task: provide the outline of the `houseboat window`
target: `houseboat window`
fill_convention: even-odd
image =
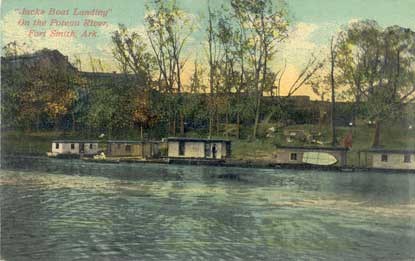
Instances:
[[[74,150],[75,148],[75,144],[71,144],[71,150]]]
[[[125,148],[126,151],[129,152],[131,151],[131,145],[126,145]]]
[[[89,144],[89,149],[92,149],[93,148],[93,144]]]
[[[411,161],[411,155],[409,154],[405,154],[404,157],[404,163],[410,163]]]
[[[388,155],[384,154],[382,154],[381,157],[381,161],[383,162],[387,162],[388,160]]]
[[[290,156],[290,160],[294,160],[293,161],[297,160],[297,153],[291,153]]]
[[[56,143],[55,146],[56,149],[59,149],[59,143]]]
[[[183,141],[179,141],[179,155],[184,155],[185,153],[185,142]]]

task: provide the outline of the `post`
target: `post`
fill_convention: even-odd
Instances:
[[[335,59],[334,42],[334,38],[332,38],[331,41],[331,47],[330,51],[331,57],[331,70],[330,74],[331,86],[331,118],[332,138],[332,146],[336,146],[336,138],[335,119],[335,84],[334,73],[335,63]]]

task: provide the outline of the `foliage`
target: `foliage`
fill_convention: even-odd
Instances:
[[[31,128],[35,125],[39,129],[40,119],[43,115],[55,121],[55,127],[58,127],[57,123],[62,116],[67,114],[73,103],[76,98],[75,88],[80,82],[80,78],[76,71],[69,67],[64,63],[55,62],[44,59],[35,59],[31,62],[24,62],[24,59],[30,59],[32,56],[23,56],[20,60],[15,57],[6,57],[9,63],[5,63],[2,67],[2,74],[5,80],[3,82],[3,101],[4,115],[17,125]],[[45,49],[36,53],[48,53],[53,52],[49,50]]]
[[[339,47],[339,66],[343,73],[345,83],[349,84],[346,94],[362,103],[368,113],[367,117],[371,120],[376,122],[377,126],[377,132],[373,144],[375,146],[380,146],[379,135],[381,122],[393,118],[399,117],[405,105],[406,104],[415,100],[415,72],[413,63],[415,59],[415,32],[398,26],[394,26],[383,29],[374,21],[360,21],[350,25],[344,33],[341,44]]]

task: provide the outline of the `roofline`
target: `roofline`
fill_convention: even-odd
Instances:
[[[230,143],[231,141],[227,139],[217,139],[199,138],[181,137],[169,137],[165,139],[167,142],[170,141],[178,141],[201,142],[223,142]]]
[[[388,153],[405,154],[415,154],[415,149],[390,149],[372,148],[374,149],[362,150],[358,151],[360,152],[377,153]]]
[[[277,146],[277,149],[285,149],[302,150],[316,150],[323,151],[321,150],[330,151],[346,151],[350,150],[348,148],[338,147],[323,147],[313,146],[308,147],[304,146]]]
[[[98,143],[101,141],[97,140],[68,140],[70,139],[66,140],[61,139],[59,140],[52,140],[52,142],[57,143],[55,142],[62,143]]]
[[[160,143],[160,141],[143,141],[127,140],[108,140],[107,143],[111,143],[120,144],[118,143],[127,144],[135,144],[152,143]]]

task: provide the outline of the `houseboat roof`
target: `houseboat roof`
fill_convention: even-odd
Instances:
[[[51,142],[56,143],[99,143],[99,141],[97,140],[77,140],[73,139],[75,140],[67,139],[68,140],[64,139],[57,139],[59,140],[54,140]]]
[[[168,138],[164,140],[169,141],[179,141],[196,142],[225,142],[230,143],[230,140],[224,139],[216,139],[198,138],[180,137],[168,137]]]
[[[126,140],[111,140],[107,141],[107,143],[124,144],[135,144],[152,143],[159,143],[159,141],[142,141]]]
[[[415,154],[415,149],[395,149],[377,148],[370,148],[372,149],[364,150],[359,151],[361,152],[378,153],[387,153],[404,154]]]
[[[277,146],[277,149],[284,149],[308,151],[346,151],[350,150],[348,148],[340,147],[330,147],[308,146]]]

